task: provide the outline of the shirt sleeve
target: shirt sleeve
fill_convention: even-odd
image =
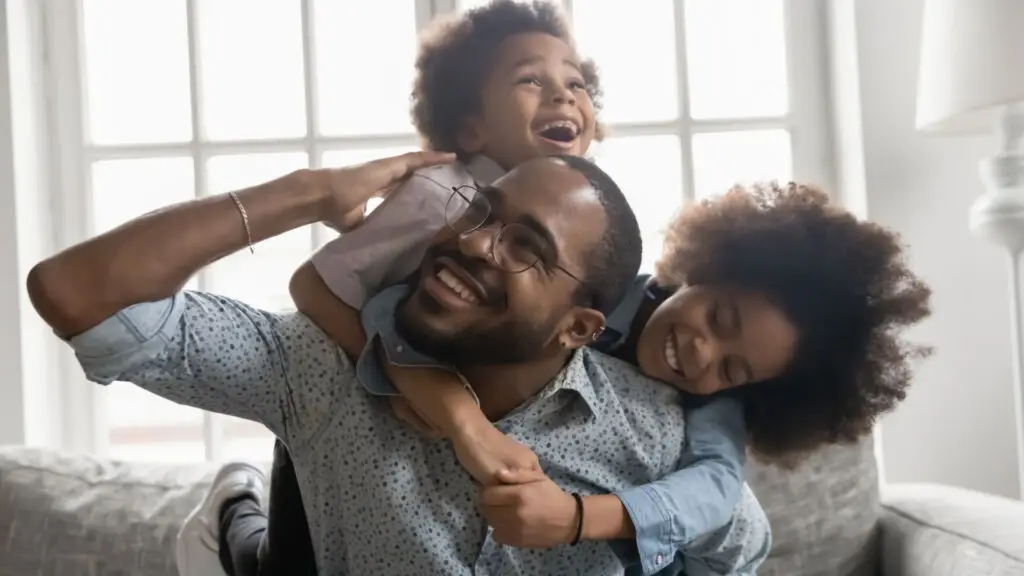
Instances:
[[[350,361],[330,339],[302,314],[270,314],[225,297],[197,292],[183,292],[165,300],[134,305],[119,312],[69,341],[88,379],[104,385],[116,380],[129,382],[177,403],[261,422],[294,449],[311,442],[338,412],[342,386],[354,382]]]
[[[685,573],[689,576],[754,576],[757,569],[768,556],[771,546],[771,533],[768,519],[756,498],[747,486],[744,486],[737,504],[728,523],[708,534],[697,538],[682,549],[682,561]]]
[[[637,552],[645,575],[657,573],[682,549],[700,536],[721,527],[729,521],[740,498],[744,478],[745,448],[745,428],[741,403],[734,398],[720,397],[688,410],[686,422],[688,446],[680,462],[680,469],[657,481],[628,489],[617,493],[635,527]]]
[[[314,267],[333,294],[353,308],[360,309],[367,299],[389,284],[399,281],[412,273],[419,264],[430,240],[445,224],[445,206],[453,190],[426,175],[418,173],[412,176],[402,188],[389,195],[367,218],[363,224],[331,241],[314,254],[311,259]]]

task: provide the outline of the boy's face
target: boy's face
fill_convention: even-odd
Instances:
[[[596,126],[595,113],[580,68],[578,57],[570,46],[556,37],[541,33],[525,33],[508,37],[500,46],[493,69],[483,87],[481,115],[468,121],[461,134],[460,146],[471,153],[483,153],[508,169],[536,157],[555,154],[584,155],[594,137]]]
[[[669,383],[690,393],[704,395],[780,376],[792,360],[798,343],[798,331],[781,310],[759,293],[728,287],[705,285],[682,288],[660,305],[651,316],[640,337],[637,346],[637,358],[642,371],[649,376]]]

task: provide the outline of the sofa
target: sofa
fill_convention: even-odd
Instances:
[[[770,517],[774,535],[773,553],[758,572],[762,576],[1024,576],[1024,503],[951,487],[927,485],[892,486],[880,491],[871,438],[857,445],[828,447],[791,472],[752,463],[748,481]],[[183,466],[131,464],[28,448],[0,447],[0,576],[177,576],[172,544],[183,517],[201,500],[216,469],[210,465]]]

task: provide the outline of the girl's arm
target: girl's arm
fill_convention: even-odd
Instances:
[[[486,485],[494,484],[499,471],[506,469],[534,469],[538,466],[536,457],[530,449],[507,437],[495,428],[478,407],[473,396],[463,385],[458,376],[444,369],[402,367],[383,362],[389,378],[408,403],[413,412],[429,425],[451,439],[459,461],[475,479]],[[296,271],[291,280],[289,288],[297,309],[307,316],[336,342],[349,357],[356,359],[363,353],[367,339],[358,310],[344,303],[331,292],[311,263],[307,262]]]

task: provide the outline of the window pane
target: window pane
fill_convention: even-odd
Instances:
[[[767,180],[788,181],[792,179],[792,153],[789,133],[782,129],[741,132],[704,133],[693,136],[694,173],[697,199],[701,199],[724,193],[735,184]]]
[[[204,130],[204,135],[212,140],[296,137],[305,134],[303,53],[300,2],[296,0],[198,0],[197,7]]]
[[[270,463],[273,459],[273,452],[274,436],[266,427],[258,423],[228,416],[222,416],[222,428],[225,440],[223,455],[227,461],[245,461],[263,463]]]
[[[681,204],[683,195],[680,141],[675,135],[610,138],[600,144],[594,159],[616,182],[627,197],[640,225],[644,244],[643,262],[641,270],[650,272],[661,250],[663,231],[670,218]]]
[[[604,107],[601,118],[607,123],[656,121],[672,119],[678,116],[677,80],[673,4],[671,0],[648,0],[632,3],[627,10],[619,3],[606,0],[575,0],[573,7],[574,28],[583,55],[595,59],[601,73],[601,83],[604,89]]]
[[[410,99],[417,48],[415,3],[408,0],[375,0],[371,3],[333,0],[316,0],[315,4],[317,80],[319,132],[330,135],[409,133],[413,131],[410,115]]]
[[[178,0],[84,0],[82,7],[83,13],[87,115],[90,141],[100,144],[114,144],[188,141],[192,136],[189,79],[188,48],[185,3]]]
[[[783,0],[685,0],[685,21],[691,116],[695,119],[776,116],[785,115],[788,110],[788,91]]]
[[[208,289],[216,293],[236,298],[256,307],[275,312],[294,308],[287,290],[288,281],[297,267],[309,257],[312,247],[312,231],[304,226],[255,245],[254,253],[243,250],[212,264],[208,271]],[[210,190],[215,193],[239,189],[271,180],[308,165],[307,155],[302,153],[260,154],[215,156],[209,159],[207,169]]]
[[[363,148],[325,151],[322,156],[322,167],[340,167],[358,164],[401,154],[420,149],[416,146],[399,147],[371,149]],[[332,240],[338,233],[329,229],[319,236],[325,242]],[[371,199],[367,204],[367,214],[380,204],[381,199]]]
[[[97,161],[92,168],[92,195],[93,233],[99,234],[150,211],[172,204],[192,199],[194,194],[193,160],[185,157],[161,158]]]

